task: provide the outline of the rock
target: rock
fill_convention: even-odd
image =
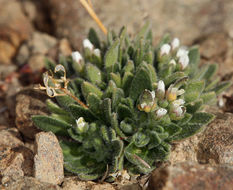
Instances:
[[[20,153],[14,155],[14,159],[13,157],[7,164],[7,166],[1,174],[2,176],[10,178],[11,180],[15,180],[19,178],[24,176],[24,173],[22,169],[22,165],[24,161],[24,158],[22,154]]]
[[[66,38],[62,38],[64,39],[59,40],[57,44],[54,48],[50,49],[50,51],[48,53],[48,57],[52,60],[59,61],[59,57],[62,56],[70,56],[72,52],[72,49],[69,42]]]
[[[34,178],[30,177],[22,177],[15,181],[12,181],[14,180],[8,182],[3,185],[0,185],[0,189],[1,188],[5,190],[22,190],[26,189],[35,190],[58,190],[62,189],[60,187],[56,185],[43,182],[40,181]]]
[[[233,2],[228,0],[205,0],[201,1],[189,0],[188,2],[183,0],[178,0],[174,3],[169,0],[160,0],[154,1],[146,0],[142,1],[130,0],[126,1],[122,0],[114,1],[98,0],[93,0],[92,3],[95,11],[107,29],[112,29],[119,31],[122,26],[127,26],[128,31],[133,34],[137,32],[139,27],[147,20],[151,21],[154,36],[156,42],[165,32],[169,32],[176,36],[181,38],[184,44],[191,44],[194,40],[204,35],[221,32],[226,30],[232,33],[232,10]],[[54,24],[55,33],[59,37],[67,37],[71,42],[73,47],[80,48],[80,42],[86,35],[90,27],[94,27],[103,37],[103,35],[97,25],[82,6],[82,5],[75,0],[44,0],[47,4],[50,16],[50,18]]]
[[[35,3],[31,2],[33,1],[27,0],[25,1],[23,1],[22,4],[22,8],[24,12],[27,17],[32,22],[36,19],[37,11],[37,9]]]
[[[0,80],[5,80],[6,78],[7,77],[12,73],[16,71],[17,69],[18,68],[14,65],[13,64],[3,65],[0,64]]]
[[[70,56],[72,52],[72,51],[69,41],[65,38],[64,38],[60,40],[58,46],[59,54],[61,54],[65,56]]]
[[[80,190],[115,190],[115,189],[112,184],[106,183],[100,184],[90,181],[81,181],[77,178],[79,177],[69,177],[65,178],[63,183],[62,185],[62,189],[65,190],[71,190],[75,189]]]
[[[62,150],[56,137],[52,132],[40,132],[40,133],[36,135],[35,144],[35,152],[36,154],[34,158],[34,172],[35,178],[43,182],[46,182],[54,184],[60,184],[62,181],[64,177],[63,164],[63,155]]]
[[[30,35],[33,29],[30,22],[24,14],[21,8],[20,2],[15,0],[7,1],[9,0],[1,0],[0,3],[0,53],[1,51],[0,58],[0,62],[3,63],[9,63],[15,54],[15,53],[21,42],[29,38]]]
[[[218,61],[217,59],[223,58],[227,51],[228,46],[227,43],[228,37],[223,33],[213,33],[204,38],[204,39],[202,38],[200,45],[200,50],[201,54],[205,59]],[[220,47],[222,48],[217,48]]]
[[[11,63],[11,59],[15,54],[16,50],[14,46],[8,42],[4,41],[0,41],[0,62],[3,63],[7,64]]]
[[[192,161],[197,162],[197,152],[199,140],[199,137],[201,134],[197,135],[196,135],[184,140],[179,142],[173,143],[172,149],[169,160],[171,163],[172,164],[173,164],[186,161]]]
[[[49,10],[49,17],[51,20],[53,24],[54,30],[55,33],[58,38],[64,38],[62,37],[68,38],[72,45],[76,48],[80,47],[80,42],[81,42],[87,28],[89,28],[89,22],[92,21],[88,16],[83,8],[80,3],[74,0],[43,0],[42,2],[47,5],[47,10]],[[85,22],[86,28],[80,25],[80,21],[85,17],[89,18],[84,20],[86,21]]]
[[[16,125],[20,132],[25,136],[30,139],[34,139],[35,134],[39,132],[40,130],[36,127],[34,125],[31,119],[32,114],[33,115],[44,115],[48,113],[46,106],[44,102],[48,97],[41,91],[28,88],[21,91],[16,95],[16,105],[15,109],[16,117]]]
[[[23,157],[23,161],[21,165],[22,170],[24,174],[24,176],[31,176],[33,175],[33,171],[34,159],[33,161],[34,156],[33,151],[28,148],[25,146],[18,146],[20,147],[16,147],[11,150],[13,151],[17,154],[21,154]]]
[[[35,73],[41,71],[42,71],[43,67],[44,69],[45,63],[45,59],[46,57],[44,55],[40,54],[35,54],[37,55],[32,55],[28,61],[29,66],[32,72]]]
[[[21,136],[18,130],[19,129],[13,128],[6,128],[8,129],[4,129],[0,131],[0,146],[6,145],[12,148],[19,146],[22,146],[23,144]]]
[[[38,32],[34,32],[31,40],[28,41],[28,46],[32,53],[35,54],[46,54],[49,50],[50,49],[55,46],[57,42],[55,38],[47,34]]]
[[[21,66],[22,65],[28,60],[29,56],[30,53],[27,45],[25,44],[23,44],[20,48],[18,53],[16,57],[17,64]]]
[[[185,163],[180,163],[172,166],[168,166],[156,169],[152,174],[148,186],[148,190],[171,190],[175,189],[184,190],[191,190],[195,189],[202,190],[228,190],[232,189],[233,185],[233,166],[221,165],[215,167],[207,165],[200,165],[196,163],[184,162]]]
[[[9,146],[5,145],[1,145],[0,148],[0,175],[2,178],[2,183],[4,183],[10,180],[15,180],[25,175],[27,176],[31,176],[32,174],[33,162],[32,157],[33,159],[33,155],[31,151],[25,147],[21,146],[20,146],[13,148]]]
[[[197,155],[199,162],[204,163],[225,164],[233,164],[233,127],[232,129],[233,123],[233,114],[227,113],[221,114],[223,113],[219,113],[216,118],[214,122],[208,126],[204,132],[202,137],[199,142],[199,144],[198,155]]]
[[[202,132],[195,135],[187,139],[177,142],[173,142],[172,150],[170,156],[169,160],[171,164],[175,164],[181,162],[190,161],[207,164],[207,163],[216,164],[233,164],[233,130],[231,126],[233,126],[233,114],[229,113],[223,113],[218,110],[212,110],[216,116],[216,119],[212,123],[205,127],[205,128]]]

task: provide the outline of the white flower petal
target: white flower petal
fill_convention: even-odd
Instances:
[[[188,55],[181,55],[183,56],[179,57],[179,63],[181,64],[182,68],[183,69],[184,69],[188,66],[189,62],[189,58]]]
[[[189,52],[185,49],[187,48],[182,47],[180,48],[179,48],[176,55],[178,58],[185,55],[188,55]]]
[[[140,105],[143,110],[146,105],[147,107],[147,105],[145,102]]]
[[[76,124],[78,128],[82,131],[84,126],[85,126],[85,121],[83,117],[80,117],[77,121],[76,119]]]
[[[167,110],[163,108],[159,108],[156,112],[157,117],[161,117],[167,114]]]
[[[172,48],[173,50],[179,47],[180,43],[180,40],[178,38],[174,38],[171,44],[172,46]]]
[[[84,38],[83,43],[84,48],[86,48],[92,51],[94,48],[93,44],[91,43],[89,39],[85,39]]]
[[[151,94],[153,101],[155,98],[155,91],[152,91]]]
[[[163,81],[161,79],[158,83],[158,85],[157,89],[162,92],[165,92],[165,85]]]
[[[160,51],[161,56],[164,55],[168,55],[170,53],[171,47],[169,44],[163,44]]]
[[[81,54],[77,51],[74,52],[73,51],[71,55],[73,60],[77,62],[79,62],[83,59]]]
[[[102,56],[101,55],[100,50],[98,49],[94,49],[93,53],[98,57]]]
[[[179,106],[184,104],[186,102],[182,99],[178,99],[172,102],[174,105],[178,105]]]

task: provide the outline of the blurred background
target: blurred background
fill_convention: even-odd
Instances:
[[[82,41],[85,37],[90,27],[94,27],[103,38],[105,37],[96,24],[78,0],[0,0],[0,109],[0,113],[4,113],[6,109],[10,110],[14,103],[11,98],[21,89],[26,86],[40,82],[41,75],[44,71],[44,58],[47,57],[56,61],[60,54],[69,55],[72,51],[81,49]],[[165,32],[171,33],[173,37],[179,37],[183,45],[200,44],[202,63],[209,62],[219,62],[219,74],[223,80],[227,79],[231,79],[233,71],[233,0],[92,0],[92,6],[102,22],[109,29],[119,31],[123,25],[127,26],[129,34],[135,34],[147,19],[151,22],[153,31],[154,43],[156,43]],[[4,124],[5,120],[0,118],[0,124]],[[14,108],[12,112],[14,116]]]

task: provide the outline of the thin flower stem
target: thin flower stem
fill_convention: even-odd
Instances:
[[[80,100],[71,93],[69,92],[71,91],[66,90],[68,89],[62,88],[61,89],[64,93],[72,98],[79,104],[83,107],[86,108],[88,108],[88,106],[86,105]]]
[[[88,3],[93,10],[93,5],[91,1],[92,0],[88,0]]]
[[[96,14],[89,3],[85,0],[80,0],[81,3],[88,12],[90,15],[98,25],[105,35],[107,34],[107,30]]]

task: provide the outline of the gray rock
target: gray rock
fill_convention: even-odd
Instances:
[[[174,2],[171,0],[159,0],[155,1],[147,0],[142,1],[134,0],[125,1],[125,0],[112,1],[100,0],[93,0],[92,3],[95,11],[105,26],[110,29],[119,30],[123,25],[127,26],[129,32],[135,34],[140,26],[148,19],[152,24],[153,33],[156,42],[165,32],[170,32],[175,36],[180,37],[185,44],[191,44],[193,40],[207,34],[224,31],[228,31],[228,33],[232,34],[232,10],[233,2],[228,0],[204,0],[200,1],[192,0],[187,1],[181,0],[177,0]],[[44,0],[47,4],[50,11],[50,17],[54,24],[56,35],[60,37],[65,37],[69,38],[75,48],[80,48],[80,42],[88,31],[90,27],[96,28],[99,33],[103,35],[97,25],[88,14],[86,10],[75,0]]]
[[[226,164],[233,164],[233,127],[232,129],[233,123],[233,114],[229,113],[225,113],[223,114],[219,113],[216,118],[214,122],[209,125],[204,132],[199,142],[199,148],[197,153],[197,159],[202,163]]]
[[[10,63],[18,48],[21,42],[29,38],[33,29],[31,24],[27,18],[22,11],[20,2],[15,0],[10,1],[6,0],[1,0],[0,3],[0,62],[3,63]]]
[[[33,115],[44,115],[48,113],[46,106],[44,102],[49,97],[42,92],[38,90],[37,91],[30,88],[20,91],[16,96],[16,104],[15,108],[16,118],[16,125],[20,132],[25,136],[30,139],[34,139],[36,132],[37,134],[40,130],[36,127],[35,127],[31,119],[32,114]]]
[[[35,152],[36,154],[34,158],[34,172],[35,178],[43,182],[45,182],[53,184],[60,184],[63,180],[64,176],[63,165],[63,155],[62,150],[56,137],[52,132],[41,132],[36,135],[35,144]]]
[[[192,190],[196,189],[201,190],[231,190],[233,186],[233,166],[221,165],[216,166],[204,165],[200,165],[196,163],[185,162],[183,163],[176,164],[172,166],[167,166],[156,169],[152,174],[148,186],[148,190],[175,190],[173,189],[182,190]]]
[[[25,176],[31,176],[32,174],[33,162],[32,157],[33,159],[33,155],[31,151],[25,147],[21,146],[20,146],[13,148],[9,146],[5,145],[1,145],[0,148],[0,175],[2,178],[2,184],[4,184],[11,180],[16,180],[21,177]]]
[[[46,54],[49,50],[50,49],[55,46],[57,42],[56,38],[53,37],[45,33],[35,32],[34,32],[31,40],[28,41],[28,46],[32,53],[35,54]]]
[[[21,136],[17,128],[5,128],[7,129],[0,130],[0,146],[2,146],[6,145],[12,148],[19,146],[23,146],[23,144]]]
[[[23,65],[28,60],[29,56],[30,53],[27,45],[25,44],[23,44],[20,48],[16,57],[17,64],[19,65]]]

